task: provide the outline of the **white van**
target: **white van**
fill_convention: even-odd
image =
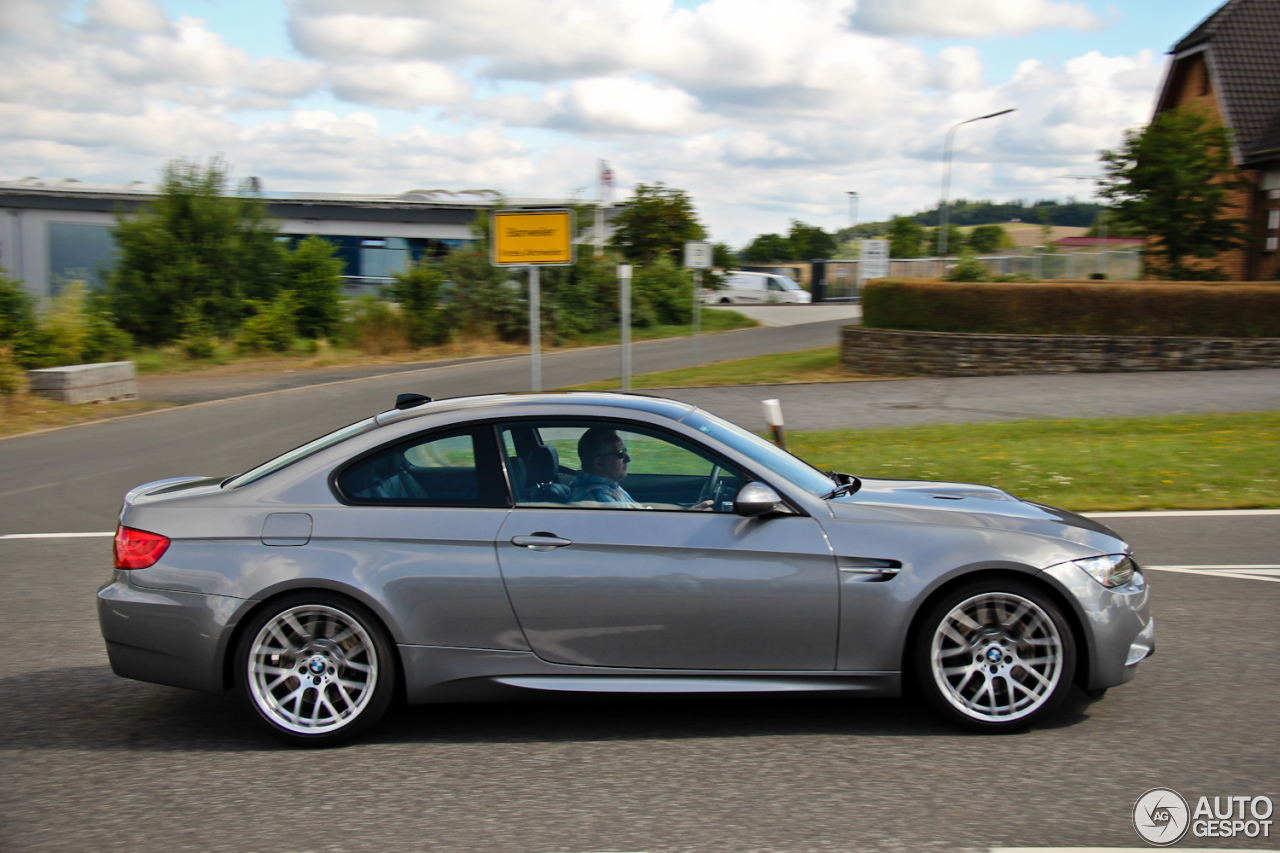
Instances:
[[[726,274],[724,288],[717,290],[704,290],[701,297],[703,303],[795,303],[806,304],[811,301],[811,294],[803,289],[793,280],[783,275],[758,272],[733,271]]]

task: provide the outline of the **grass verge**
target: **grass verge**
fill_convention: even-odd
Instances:
[[[80,404],[64,403],[30,393],[22,393],[9,396],[0,396],[0,437],[139,413],[167,407],[171,404],[140,400],[123,401],[112,403]]]
[[[632,389],[671,387],[698,387],[735,385],[834,382],[868,378],[847,372],[840,367],[837,348],[832,346],[781,354],[711,363],[705,365],[639,375],[632,378]],[[619,389],[619,380],[615,378],[571,387],[563,390],[605,391]]]
[[[940,480],[991,484],[1024,498],[1080,511],[1178,509],[1280,508],[1280,412],[1127,418],[1081,419],[797,433],[787,435],[790,450],[820,468],[844,471],[867,477]]]

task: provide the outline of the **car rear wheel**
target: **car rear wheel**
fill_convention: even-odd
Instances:
[[[933,706],[945,716],[967,728],[988,732],[1019,730],[1051,713],[1070,690],[1076,655],[1073,632],[1056,603],[1033,585],[1013,579],[980,581],[955,590],[933,606],[923,622],[916,646],[916,671],[920,687]]]
[[[242,636],[236,650],[237,690],[251,713],[277,737],[294,745],[331,746],[355,736],[376,723],[389,706],[396,682],[393,648],[376,618],[366,608],[343,597],[321,592],[290,595],[253,616]]]

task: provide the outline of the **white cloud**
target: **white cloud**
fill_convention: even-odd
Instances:
[[[470,96],[470,86],[446,67],[431,62],[404,62],[379,64],[343,65],[335,67],[329,76],[333,90],[339,98],[358,103],[404,110],[414,110],[422,106],[460,103]]]
[[[873,34],[895,36],[938,36],[982,38],[995,36],[1024,35],[1043,29],[1069,28],[1084,31],[1100,29],[1103,23],[1083,2],[1054,2],[1050,0],[859,0],[850,21],[857,28]]]
[[[169,29],[169,22],[163,11],[151,0],[93,0],[85,10],[86,21],[89,28],[147,33],[166,33]]]

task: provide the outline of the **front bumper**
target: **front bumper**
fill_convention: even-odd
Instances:
[[[231,597],[138,588],[129,583],[127,572],[116,571],[113,579],[100,588],[97,595],[99,623],[112,669],[117,675],[137,680],[221,694],[225,689],[222,665],[232,630],[241,615],[254,602]]]
[[[1153,654],[1155,649],[1154,624],[1149,605],[1149,592],[1144,575],[1139,570],[1129,584],[1111,590],[1103,586],[1078,567],[1070,563],[1064,563],[1044,570],[1043,574],[1048,576],[1066,591],[1085,633],[1085,647],[1079,650],[1087,662],[1086,690],[1097,690],[1119,685],[1133,679],[1139,662]]]

